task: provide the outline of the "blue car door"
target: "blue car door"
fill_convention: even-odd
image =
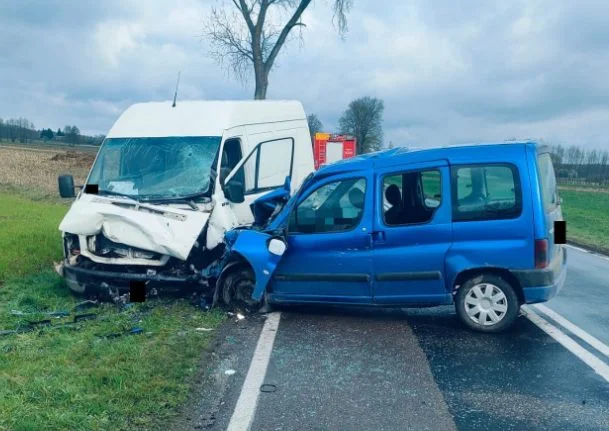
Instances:
[[[437,304],[450,303],[452,299],[450,290],[445,284],[444,265],[445,257],[452,241],[451,223],[450,178],[447,160],[403,165],[396,165],[390,158],[376,163],[375,187],[376,191],[373,236],[373,301],[379,304]]]
[[[304,191],[289,215],[288,232],[288,247],[278,265],[271,282],[270,294],[273,301],[300,302],[371,303],[372,254],[370,233],[372,229],[373,201],[373,191],[374,187],[371,174],[350,173],[332,176],[315,182]]]

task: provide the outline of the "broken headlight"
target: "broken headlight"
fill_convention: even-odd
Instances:
[[[67,258],[73,256],[80,255],[80,245],[78,236],[70,233],[64,233],[64,256]]]
[[[148,259],[160,259],[161,255],[158,253],[140,249],[111,241],[101,233],[94,236],[87,237],[87,246],[89,251],[97,256],[109,258],[125,258]]]

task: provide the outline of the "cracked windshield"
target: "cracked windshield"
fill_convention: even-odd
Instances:
[[[221,137],[155,137],[153,138],[113,138],[105,140],[89,177],[88,184],[98,184],[100,194],[107,193],[123,195],[141,199],[160,198],[176,198],[207,193],[210,187],[210,172],[220,143]]]

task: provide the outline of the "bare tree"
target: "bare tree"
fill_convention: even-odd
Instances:
[[[382,100],[370,97],[364,97],[352,101],[349,105],[348,109],[344,112],[339,121],[341,133],[353,135],[357,141],[357,154],[361,154],[379,150],[382,146],[383,138],[382,121],[384,109],[384,104]]]
[[[230,0],[229,4],[224,3],[219,7],[212,7],[211,16],[206,26],[205,33],[210,40],[212,47],[212,56],[236,75],[238,79],[245,81],[250,65],[253,65],[255,81],[254,99],[265,99],[268,86],[268,78],[280,51],[295,27],[306,27],[302,20],[302,15],[312,0]],[[338,30],[342,37],[347,31],[346,16],[352,4],[352,0],[333,0],[334,19],[337,23]],[[287,22],[280,24],[275,23],[284,12],[288,14]]]
[[[607,181],[607,170],[609,162],[609,151],[605,150],[603,150],[600,157],[600,169],[601,183],[600,185],[602,186],[606,185]]]
[[[316,114],[311,114],[307,116],[307,120],[312,142],[314,144],[315,134],[322,131],[323,129],[323,123],[319,119]]]

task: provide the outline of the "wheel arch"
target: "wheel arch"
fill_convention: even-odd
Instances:
[[[454,295],[462,284],[474,277],[485,274],[492,274],[500,277],[512,286],[518,298],[519,304],[520,306],[525,302],[523,289],[518,279],[508,270],[504,268],[492,267],[478,267],[474,268],[469,268],[458,273],[452,287]]]

